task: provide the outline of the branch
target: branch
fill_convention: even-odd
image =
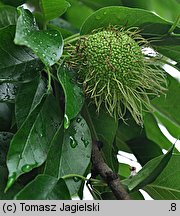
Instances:
[[[92,148],[92,154],[91,158],[93,166],[93,175],[94,173],[97,177],[98,173],[102,178],[108,185],[117,199],[120,200],[128,200],[130,199],[129,195],[124,188],[120,182],[120,180],[117,174],[112,171],[110,167],[106,164],[102,156],[97,144],[97,141],[93,141]]]

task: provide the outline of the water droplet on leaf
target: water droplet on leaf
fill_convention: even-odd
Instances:
[[[87,147],[89,145],[89,141],[87,140],[83,137],[81,137],[81,139],[85,147]]]
[[[76,121],[78,123],[80,123],[82,119],[81,118],[77,118]]]
[[[70,144],[72,148],[75,148],[78,144],[76,140],[75,140],[73,136],[70,136]]]
[[[28,172],[32,170],[33,168],[33,166],[31,165],[25,165],[21,168],[22,172]]]
[[[64,118],[64,128],[67,129],[69,128],[70,122],[70,121],[67,115],[65,113]]]
[[[96,16],[96,19],[99,20],[102,18],[100,16]]]

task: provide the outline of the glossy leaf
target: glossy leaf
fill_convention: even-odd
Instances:
[[[9,6],[0,6],[0,28],[10,25],[16,25],[17,19],[18,17],[16,8]]]
[[[60,127],[55,136],[52,142],[51,148],[47,160],[45,170],[45,174],[47,174],[59,178],[64,177],[70,174],[72,174],[71,178],[65,179],[71,195],[78,193],[81,183],[80,179],[73,178],[73,174],[75,175],[79,175],[83,176],[90,162],[91,152],[91,137],[89,129],[84,119],[79,115],[71,124],[69,128],[63,132],[63,126]]]
[[[18,89],[18,85],[17,84],[7,83],[4,83],[0,84],[0,102],[14,102]]]
[[[37,26],[34,18],[30,11],[26,10],[19,6],[18,10],[20,14],[20,15],[17,22],[16,31],[14,42],[19,45],[24,45],[32,49],[34,52],[42,61],[46,66],[50,66],[57,62],[60,58],[62,54],[63,48],[63,44],[62,37],[59,31],[53,30],[40,31]]]
[[[41,0],[41,6],[45,20],[48,21],[60,16],[67,10],[70,5],[68,1],[64,0],[50,0],[52,1],[46,0]]]
[[[104,154],[104,158],[108,165],[115,171],[118,169],[118,165],[116,156],[117,154],[117,150],[116,152],[115,146],[113,146],[118,125],[118,121],[117,121],[109,115],[106,110],[102,108],[98,114],[95,107],[96,106],[90,105],[92,106],[88,106],[87,111],[87,115],[86,113],[84,114],[88,116],[86,117],[85,117],[89,123],[90,126],[91,124],[93,128],[91,128],[91,130],[96,132],[98,139],[103,143],[102,148],[102,150]],[[96,137],[93,138],[96,139]]]
[[[18,94],[16,100],[15,107],[16,121],[18,128],[20,127],[30,113],[31,112],[34,110],[41,101],[43,97],[46,93],[47,91],[47,87],[45,82],[42,78],[38,77],[33,80],[33,81],[26,83],[22,84],[18,92]]]
[[[180,101],[180,84],[177,80],[172,77],[168,76],[169,82],[168,91],[166,96],[162,96],[159,98],[155,98],[151,103],[154,110],[154,114],[164,125],[174,137],[179,138],[180,134],[180,114],[179,116],[180,104],[176,101]]]
[[[59,180],[51,176],[45,175],[38,175],[35,179],[26,186],[16,195],[15,199],[20,200],[70,200],[71,198],[66,184],[64,180],[63,179],[59,179]]]
[[[64,128],[66,129],[68,128],[70,124],[70,120],[71,120],[76,117],[81,110],[82,106],[83,106],[84,100],[82,89],[76,84],[71,75],[71,71],[65,68],[60,67],[57,73],[59,81],[63,89],[65,96],[65,109],[64,124]]]
[[[118,6],[110,6],[112,7],[108,7],[100,9],[87,18],[87,19],[83,24],[81,30],[81,34],[86,34],[90,33],[93,29],[96,29],[102,27],[106,27],[110,25],[116,25],[125,26],[126,28],[133,27],[139,27],[141,30],[141,34],[146,35],[156,36],[166,34],[172,25],[172,23],[166,21],[161,18],[153,13],[152,12],[141,9],[137,9]],[[180,32],[180,28],[176,28],[177,33],[179,33]]]
[[[7,164],[9,172],[9,177],[6,189],[8,189],[18,177],[22,174],[30,171],[34,168],[40,166],[46,160],[49,148],[50,148],[50,144],[54,136],[59,125],[59,114],[56,102],[52,95],[48,95],[47,99],[43,98],[40,104],[34,109],[20,128],[14,136],[11,142],[10,148],[8,154],[7,160]]]
[[[148,192],[148,193],[153,199],[158,200],[179,200],[180,198],[180,189],[179,185],[180,179],[180,169],[179,171],[180,163],[180,154],[176,154],[174,155],[173,155],[169,162],[163,171],[157,178],[157,179],[150,184],[146,185],[143,189],[144,190]]]
[[[148,184],[149,184],[155,180],[161,173],[163,170],[167,165],[172,156],[172,151],[173,153],[174,145],[165,155],[157,157],[148,162],[135,176],[130,179],[124,180],[124,182],[128,187],[130,191],[135,191],[142,188]]]
[[[0,60],[1,58],[0,65],[0,82],[26,82],[31,80],[37,76],[38,75],[38,71],[42,69],[42,65],[39,60],[37,56],[32,53],[28,48],[21,46],[19,46],[15,45],[13,41],[15,32],[15,27],[13,26],[8,26],[8,27],[1,29],[0,30]]]
[[[6,165],[6,158],[10,142],[13,136],[13,134],[12,133],[4,132],[0,132],[0,200],[12,200],[14,196],[21,188],[21,186],[20,185],[16,183],[11,190],[6,193],[4,193],[5,185],[6,187],[6,182],[8,174],[8,171]]]

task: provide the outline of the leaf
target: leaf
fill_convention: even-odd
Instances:
[[[71,6],[66,12],[65,16],[66,20],[72,24],[76,29],[79,29],[84,21],[85,21],[87,17],[91,15],[93,12],[94,11],[90,8],[86,6],[86,5],[79,1],[73,0],[69,0],[69,1],[71,5]]]
[[[70,6],[69,2],[64,0],[50,0],[52,1],[46,0],[41,0],[41,6],[45,20],[48,21],[58,17],[62,15]]]
[[[64,180],[62,179],[57,180],[56,178],[46,175],[43,174],[39,175],[31,182],[20,191],[15,197],[16,200],[70,200],[71,198],[66,184]]]
[[[145,137],[138,137],[136,138],[127,142],[128,146],[131,150],[133,154],[134,154],[138,161],[142,166],[152,159],[163,154],[161,149],[160,146],[150,140],[149,140]]]
[[[140,0],[133,1],[129,0],[122,0],[124,5],[130,7],[141,8],[146,9],[150,11],[153,11],[160,16],[166,19],[173,21],[175,21],[175,20],[179,14],[180,8],[180,4],[178,4],[178,0],[163,0],[159,1],[155,0],[144,1]]]
[[[59,31],[53,30],[40,31],[37,26],[34,18],[30,11],[26,10],[21,7],[18,7],[18,12],[19,10],[20,15],[17,22],[16,31],[14,42],[19,45],[24,45],[32,49],[35,54],[39,57],[46,66],[50,66],[57,62],[60,58],[62,54],[63,50],[63,42],[62,37]]]
[[[145,130],[136,124],[134,120],[130,117],[128,115],[128,119],[126,123],[127,124],[123,123],[119,124],[119,126],[116,137],[117,145],[119,149],[120,150],[128,152],[134,154],[138,161],[142,165],[143,165],[153,158],[158,156],[162,154],[162,149],[155,143],[147,139],[145,132]]]
[[[155,36],[162,35],[166,34],[172,25],[173,24],[161,18],[153,13],[152,12],[141,9],[137,9],[124,7],[120,6],[111,6],[104,8],[100,9],[87,18],[85,22],[83,24],[81,28],[81,34],[87,34],[91,32],[92,30],[97,29],[101,27],[106,27],[110,25],[116,25],[125,26],[126,28],[135,27],[139,27],[141,30],[141,34],[150,36]],[[176,27],[176,33],[180,33],[180,28]]]
[[[64,128],[67,129],[69,127],[70,121],[71,120],[77,116],[81,109],[83,105],[84,101],[83,93],[81,88],[73,81],[73,77],[71,75],[69,70],[65,68],[59,67],[57,74],[58,78],[59,81],[63,89],[65,96],[65,107],[64,124]]]
[[[152,39],[152,44],[151,42],[152,47],[160,53],[169,58],[177,62],[180,62],[180,36],[178,35],[167,35],[169,36],[162,37],[160,40],[156,41],[155,39],[154,43]]]
[[[26,82],[31,80],[37,76],[38,74],[37,72],[42,69],[42,65],[37,56],[32,53],[28,48],[21,46],[16,46],[13,41],[15,32],[15,27],[13,26],[10,26],[0,29],[0,60],[1,58],[0,65],[0,82]]]
[[[27,1],[23,0],[19,0],[13,1],[15,0],[1,0],[2,3],[3,1],[3,3],[15,6],[21,5]]]
[[[12,104],[15,100],[15,98],[17,94],[18,88],[18,84],[7,83],[3,83],[1,84],[0,85],[0,102],[12,102]]]
[[[6,193],[4,193],[5,185],[6,187],[6,182],[8,174],[8,171],[6,165],[6,158],[10,142],[13,136],[13,134],[12,133],[4,132],[0,132],[0,200],[12,200],[14,196],[21,188],[21,186],[17,183],[13,186],[12,190],[11,190]]]
[[[148,184],[149,184],[155,180],[160,174],[167,165],[172,156],[172,152],[173,152],[174,147],[173,145],[165,155],[161,156],[155,158],[150,161],[145,165],[143,167],[135,176],[130,179],[124,180],[124,182],[128,187],[130,191],[135,191],[142,188]]]
[[[169,149],[172,145],[172,144],[161,131],[159,127],[158,126],[156,119],[150,114],[146,114],[144,117],[144,124],[146,132],[148,139],[149,139],[156,143],[163,149]]]
[[[117,121],[109,115],[109,113],[104,109],[103,108],[97,113],[95,106],[91,105],[89,105],[87,109],[88,113],[87,114],[86,113],[87,117],[85,117],[89,123],[89,125],[92,125],[91,131],[95,131],[99,140],[99,141],[103,142],[102,150],[104,154],[104,158],[108,165],[115,171],[118,169],[117,156],[116,158],[117,152],[114,146],[113,145],[115,138],[116,133],[118,125],[118,121]]]
[[[19,89],[18,94],[16,99],[15,108],[16,121],[18,128],[21,126],[27,117],[37,106],[41,101],[44,95],[46,94],[47,90],[47,86],[45,82],[42,78],[38,77],[33,80],[33,81],[26,83],[22,84]]]
[[[73,175],[79,175],[83,176],[90,162],[91,152],[91,135],[88,127],[84,119],[80,115],[74,119],[70,126],[67,130],[63,131],[62,125],[57,132],[52,142],[50,152],[49,152],[44,173],[55,177],[59,179],[59,178],[63,177],[65,179],[71,195],[78,193],[78,191],[81,185],[81,181],[77,178],[73,178]],[[71,178],[66,178],[64,177],[70,175],[71,175]]]
[[[180,178],[180,154],[176,154],[174,155],[173,155],[169,162],[163,171],[157,178],[156,180],[149,184],[144,187],[143,190],[147,191],[148,193],[153,199],[158,200],[179,200],[180,198],[180,190],[179,186]]]
[[[17,19],[18,17],[16,8],[9,6],[0,6],[0,28],[10,25],[16,25]]]
[[[162,96],[158,98],[153,99],[151,102],[152,106],[154,110],[154,114],[160,121],[168,130],[174,137],[179,138],[180,134],[180,114],[179,116],[180,104],[176,101],[180,101],[180,84],[177,80],[170,76],[168,76],[169,83],[168,90],[166,96]]]
[[[120,179],[128,178],[130,176],[131,172],[130,170],[131,166],[127,164],[121,163],[119,163],[118,174],[120,175]]]
[[[47,99],[43,98],[40,104],[34,109],[20,128],[14,136],[11,143],[7,158],[7,164],[9,172],[9,176],[7,185],[6,190],[10,187],[17,178],[24,173],[31,171],[34,168],[39,166],[44,163],[47,157],[48,151],[50,147],[50,144],[53,138],[60,123],[58,110],[55,98],[51,95],[48,95]]]

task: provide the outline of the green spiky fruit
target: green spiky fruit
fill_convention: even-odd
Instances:
[[[150,105],[148,95],[158,95],[165,91],[166,82],[162,71],[154,67],[154,68],[150,66],[150,62],[144,55],[142,51],[142,46],[146,46],[147,41],[140,36],[137,32],[137,30],[126,30],[109,27],[110,28],[95,31],[91,34],[80,39],[76,48],[76,56],[75,60],[78,71],[79,78],[83,83],[85,94],[90,97],[95,103],[99,111],[101,105],[104,104],[109,113],[116,118],[123,118],[127,108],[128,109],[138,124],[142,124],[142,113],[143,109],[150,110]]]

